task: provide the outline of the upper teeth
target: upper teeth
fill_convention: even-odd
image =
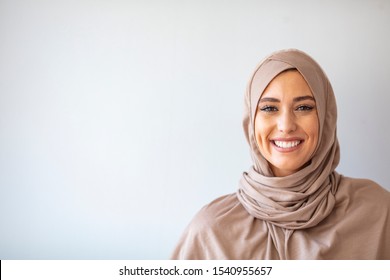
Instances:
[[[301,141],[297,140],[299,141],[274,141],[277,146],[283,148],[291,148],[297,146]]]

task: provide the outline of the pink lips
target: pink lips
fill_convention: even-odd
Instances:
[[[297,150],[301,148],[301,146],[304,141],[302,138],[294,137],[290,137],[292,138],[274,138],[270,141],[275,149],[279,152],[284,153],[292,152]],[[291,142],[300,141],[300,143],[298,145],[290,147],[286,147],[284,148],[279,146],[275,144],[275,141],[286,142]]]

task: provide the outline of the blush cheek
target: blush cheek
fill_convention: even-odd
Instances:
[[[272,143],[270,142],[268,137],[273,134],[272,133],[272,132],[275,128],[275,122],[271,120],[258,115],[257,114],[255,121],[255,137],[258,149],[261,154],[268,160],[269,160],[273,150]]]

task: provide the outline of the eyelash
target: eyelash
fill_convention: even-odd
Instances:
[[[261,108],[260,107],[260,111],[268,113],[274,112],[278,111],[277,107],[273,106],[272,106],[267,105]],[[296,108],[296,111],[309,111],[313,110],[314,107],[309,105],[301,105]]]
[[[277,108],[273,106],[265,106],[261,108],[260,107],[260,111],[269,113],[275,111],[277,111]]]
[[[301,108],[305,108],[303,109],[298,110],[300,111],[310,111],[315,107],[308,105],[301,105],[296,109]]]

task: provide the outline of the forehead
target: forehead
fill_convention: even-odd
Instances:
[[[261,97],[270,96],[281,98],[285,98],[301,96],[313,96],[310,88],[303,76],[295,68],[290,70],[284,71],[271,80],[271,81],[267,86],[261,95]]]
[[[246,104],[248,107],[248,112],[251,122],[254,120],[261,97],[265,90],[276,77],[285,71],[292,69],[296,69],[304,78],[308,85],[315,100],[320,123],[323,124],[327,110],[327,104],[330,100],[334,105],[331,109],[332,113],[336,119],[337,114],[332,87],[331,86],[326,76],[317,63],[307,56],[297,54],[293,56],[289,55],[281,57],[281,55],[269,58],[266,59],[259,64],[249,81],[246,93]]]

